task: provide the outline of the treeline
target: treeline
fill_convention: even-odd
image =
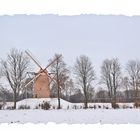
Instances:
[[[66,63],[64,62],[64,58],[62,57],[55,62],[49,69],[49,74],[54,74],[53,78],[59,83],[59,89],[57,84],[52,81],[50,85],[51,97],[62,98],[68,101],[73,102],[84,102],[85,108],[87,108],[89,102],[110,102],[113,106],[118,102],[139,102],[140,98],[140,60],[129,60],[127,64],[122,68],[121,64],[118,58],[106,59],[103,62],[101,68],[101,77],[97,77],[95,73],[96,73],[94,66],[88,56],[82,55],[76,58],[75,64],[72,67],[68,67]],[[33,77],[33,75],[28,76],[29,72],[32,68],[29,57],[22,51],[14,48],[9,53],[6,59],[1,59],[0,72],[0,76],[1,80],[4,77],[8,83],[11,90],[3,86],[4,81],[0,86],[0,100],[3,102],[10,101],[14,101],[14,108],[16,108],[16,102],[23,99],[28,98],[32,98],[33,93],[32,92],[32,83],[26,89],[25,86]],[[55,53],[54,57],[48,61],[51,62],[60,55]],[[95,91],[95,81],[99,80],[98,84],[99,88]],[[125,74],[121,71],[125,69]],[[60,101],[59,106],[60,108]]]

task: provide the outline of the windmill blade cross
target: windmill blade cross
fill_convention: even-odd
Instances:
[[[26,87],[35,80],[42,74],[40,72],[39,74],[35,76],[32,80],[28,82],[25,86]]]
[[[63,56],[61,55],[60,55],[51,62],[47,65],[45,69],[46,69],[52,65],[53,63],[59,59],[61,59],[59,58]]]
[[[25,52],[33,61],[40,69],[42,69],[41,65],[35,60],[29,52],[29,51],[26,50]]]

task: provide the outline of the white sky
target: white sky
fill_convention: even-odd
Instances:
[[[28,48],[40,61],[44,65],[46,65],[48,59],[53,56],[54,53],[62,53],[66,61],[71,65],[74,63],[75,57],[81,54],[85,54],[90,57],[97,72],[98,75],[101,63],[104,58],[119,57],[123,65],[130,59],[139,58],[139,44],[140,46],[139,37],[140,32],[139,25],[140,19],[137,17],[130,18],[121,16],[122,17],[97,16],[93,15],[93,16],[66,17],[48,16],[43,16],[39,17],[35,16],[29,17],[21,16],[15,17],[0,17],[0,43],[1,57],[4,57],[10,48],[14,47],[18,48],[22,48],[23,50]],[[0,15],[28,14],[35,14],[33,15],[42,14],[50,14],[69,15],[92,14],[90,13],[101,15],[127,15],[131,16],[140,14],[139,0],[78,0],[58,0],[4,0],[0,0]]]
[[[72,67],[74,63],[77,56],[84,54],[88,56],[91,60],[97,74],[97,78],[99,79],[100,67],[104,59],[109,58],[118,57],[123,67],[129,59],[140,59],[139,50],[140,52],[140,38],[139,40],[140,32],[140,27],[139,29],[140,21],[140,17],[138,16],[133,17],[121,16],[111,16],[103,15],[105,16],[93,15],[65,16],[51,15],[33,16],[33,15],[28,16],[24,15],[18,15],[14,16],[0,16],[0,44],[1,56],[3,59],[12,47],[18,48],[24,50],[29,49],[40,62],[44,67],[48,64],[48,59],[50,59],[55,53],[59,53],[63,54],[65,62]]]

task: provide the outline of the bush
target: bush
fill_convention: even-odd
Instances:
[[[129,107],[130,106],[124,105],[123,104],[123,109],[128,109]]]
[[[74,105],[73,104],[72,109],[78,109],[78,106]]]
[[[119,108],[119,105],[116,103],[112,103],[112,108],[117,109]]]
[[[48,110],[50,109],[51,105],[47,102],[43,102],[41,105],[41,109]]]
[[[25,105],[21,105],[17,108],[20,109],[30,109],[30,106]]]
[[[140,103],[139,102],[135,102],[134,105],[134,107],[139,108],[140,107]]]
[[[39,109],[39,106],[36,106],[35,109]]]
[[[95,108],[93,106],[89,106],[90,110],[91,109]]]
[[[101,109],[101,107],[102,106],[98,105],[98,108]]]
[[[105,109],[109,109],[108,105]]]
[[[10,110],[14,110],[14,107],[13,106],[9,106],[5,109]]]

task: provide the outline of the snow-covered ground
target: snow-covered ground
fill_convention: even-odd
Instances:
[[[128,107],[126,108],[128,109],[117,109],[115,110],[111,108],[111,104],[109,103],[89,103],[89,107],[91,108],[86,110],[81,108],[83,108],[83,103],[71,103],[61,99],[61,105],[62,109],[58,110],[56,109],[58,103],[57,98],[43,98],[41,99],[25,99],[21,101],[17,102],[17,109],[15,110],[7,110],[7,108],[13,106],[13,103],[10,102],[5,105],[4,110],[0,110],[0,123],[46,123],[50,122],[63,123],[73,124],[78,123],[87,123],[85,124],[98,123],[104,124],[113,123],[121,124],[132,123],[139,123],[140,125],[140,111],[139,109],[135,109],[133,108],[134,104],[132,103],[119,103],[120,108]],[[44,110],[40,108],[39,109],[39,104],[41,104],[46,101],[51,104],[51,106],[50,110]],[[20,105],[21,106],[24,105],[31,107],[29,108],[31,109],[19,110]]]
[[[37,98],[39,99],[33,98],[29,98],[31,99],[25,99],[18,102],[17,103],[17,109],[21,108],[20,107],[20,106],[25,105],[30,107],[30,109],[36,109],[40,107],[38,106],[42,104],[42,103],[47,101],[51,106],[51,110],[52,108],[55,109],[56,109],[58,104],[58,102],[57,98]],[[80,109],[84,107],[84,104],[82,103],[71,103],[62,99],[60,100],[61,102],[61,108],[64,109]],[[88,104],[89,108],[93,108],[93,107],[97,109],[110,109],[112,108],[110,103],[90,103]],[[132,108],[134,107],[134,103],[118,103],[121,109],[122,108]],[[12,107],[13,106],[13,102],[7,102],[5,106],[4,107],[6,110],[8,107]]]
[[[78,123],[91,124],[97,123],[106,124],[110,123],[113,124],[125,124],[127,123],[140,124],[140,110],[138,109],[121,109],[115,110],[111,109],[105,110],[107,109],[89,109],[85,110],[81,109],[75,110],[66,110],[62,109],[60,110],[1,110],[0,113],[0,123],[46,123],[50,122],[61,123],[76,124],[74,123],[80,124]]]

